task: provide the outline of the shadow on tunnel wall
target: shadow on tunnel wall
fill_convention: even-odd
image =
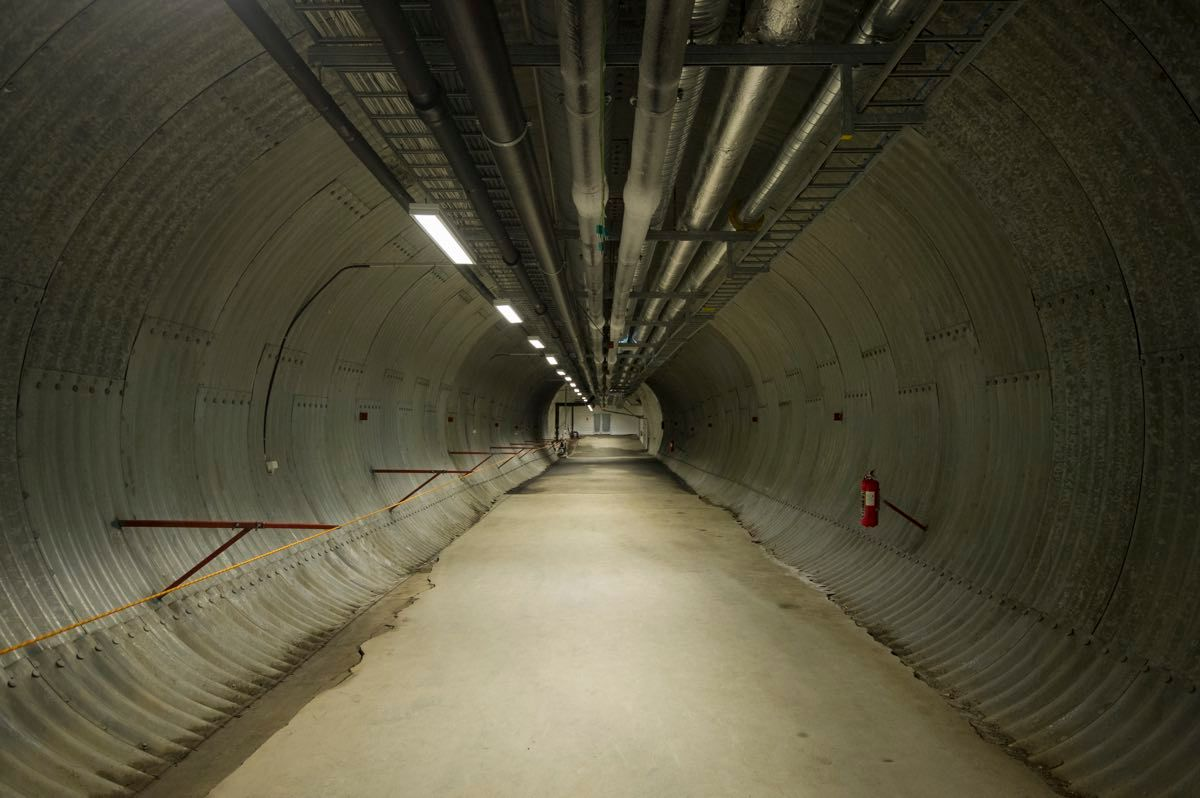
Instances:
[[[1200,495],[1198,377],[1200,130],[1195,8],[1177,3],[1030,1],[937,105],[929,123],[900,137],[858,183],[652,380],[675,451],[659,455],[701,493],[734,509],[763,544],[828,587],[837,601],[932,683],[977,716],[979,727],[1081,791],[1116,796],[1200,793],[1200,540],[1193,517]],[[469,452],[535,437],[553,390],[538,359],[503,357],[526,346],[449,268],[419,267],[436,253],[220,2],[69,1],[22,4],[0,30],[1,248],[0,649],[158,591],[229,536],[225,530],[113,528],[115,517],[343,522],[392,503],[420,483],[417,475],[371,475],[370,468],[465,468]],[[312,651],[332,630],[467,528],[497,495],[543,470],[549,456],[536,452],[461,480],[445,476],[418,499],[197,585],[0,656],[0,786],[23,795],[123,794],[144,784]],[[876,468],[884,495],[930,526],[925,533],[885,510],[878,529],[857,527],[858,477]],[[222,567],[306,537],[288,530],[255,530],[213,564]],[[292,316],[345,264],[410,264],[344,273],[314,300],[280,348]],[[303,47],[295,18],[278,18]]]
[[[1194,42],[1196,11],[1181,3],[1028,3],[959,83],[936,103],[929,123],[902,135],[871,170],[651,381],[677,449],[660,456],[697,491],[731,508],[768,550],[812,576],[867,629],[975,718],[977,727],[1084,794],[1200,795],[1200,543],[1192,510],[1200,499],[1200,369],[1194,333],[1200,323],[1200,124],[1200,70]],[[926,533],[884,507],[878,528],[859,527],[859,477],[876,468],[883,495],[930,527]]]
[[[210,572],[292,543],[290,548],[214,578],[1,655],[8,685],[0,692],[0,793],[25,795],[124,794],[143,785],[305,658],[359,609],[391,588],[473,523],[496,496],[539,473],[552,458],[534,445],[515,459],[493,457],[471,476],[442,475],[406,504],[374,513],[411,492],[427,475],[371,473],[373,468],[468,469],[485,457],[453,454],[531,439],[541,425],[543,367],[505,354],[528,346],[450,267],[421,265],[442,258],[221,3],[120,1],[28,4],[7,20],[0,60],[0,139],[4,143],[0,211],[4,439],[0,451],[0,648],[6,648],[158,592],[233,534],[229,529],[113,528],[114,519],[242,520],[346,524],[302,543],[312,530],[255,529],[212,562]],[[337,274],[345,265],[378,265]]]

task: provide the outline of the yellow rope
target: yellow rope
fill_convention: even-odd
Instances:
[[[419,492],[402,500],[348,520],[340,524],[233,564],[208,574],[182,583],[176,586],[135,600],[122,605],[77,621],[69,625],[47,632],[0,650],[0,656],[5,655],[113,615],[237,569],[252,563],[388,511],[413,500],[452,487],[453,483],[446,484]],[[460,482],[473,474],[499,466],[494,464],[459,476]],[[530,450],[534,452],[548,447],[544,445]]]

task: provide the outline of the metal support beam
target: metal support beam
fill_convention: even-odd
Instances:
[[[192,576],[251,531],[255,527],[244,527],[202,559],[195,565],[171,583],[165,587],[163,592],[172,590],[182,584]]]
[[[467,474],[472,472],[468,470],[444,469],[394,469],[388,468],[376,469],[374,468],[370,470],[374,474]]]
[[[631,292],[630,297],[634,299],[662,298],[673,299],[700,299],[706,296],[705,292],[669,291],[643,291],[639,292]]]
[[[113,522],[115,528],[184,528],[207,529],[236,529],[237,532],[204,557],[197,563],[168,585],[160,592],[168,592],[178,587],[219,556],[252,530],[259,529],[306,529],[325,530],[337,528],[334,524],[251,521],[203,520],[190,519],[180,520],[147,519],[118,519]]]
[[[516,452],[512,454],[505,460],[500,464],[499,468],[503,468],[506,464],[515,458],[520,456],[527,452],[527,448],[522,448],[521,450]]]
[[[425,487],[441,476],[442,472],[437,472],[409,491],[406,495],[389,507],[389,512],[393,511],[399,506],[411,498]]]
[[[788,45],[748,44],[688,44],[685,50],[684,65],[716,67],[745,66],[825,66],[847,64],[852,66],[888,63],[896,53],[896,46],[884,44],[835,44],[801,43]],[[307,55],[310,64],[332,69],[391,71],[392,65],[383,47],[377,44],[322,42],[310,46]],[[512,44],[508,47],[511,64],[515,67],[559,68],[560,63],[559,45]],[[641,43],[610,43],[606,49],[605,66],[638,66],[641,56]],[[421,51],[430,68],[436,70],[454,69],[454,62],[444,44],[422,43]],[[904,54],[901,61],[919,63],[923,61],[923,49],[918,47]]]
[[[888,500],[884,499],[883,503],[896,512],[911,523],[920,528],[924,531],[928,531],[928,526],[920,522]]]

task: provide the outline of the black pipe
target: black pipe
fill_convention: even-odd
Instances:
[[[516,86],[498,15],[494,3],[483,0],[438,0],[432,8],[460,74],[493,155],[550,289],[575,355],[592,393],[596,393],[593,374],[579,332],[579,328],[561,264],[549,206],[544,194],[522,101]]]
[[[407,18],[394,0],[364,0],[363,7],[380,37],[394,67],[406,88],[412,105],[438,143],[456,177],[463,188],[482,226],[498,247],[502,260],[513,269],[530,304],[538,314],[545,313],[545,308],[521,262],[521,257],[491,199],[486,185],[446,102],[443,88],[434,76],[418,46],[416,34]]]
[[[314,292],[303,302],[291,319],[282,337],[278,352],[275,356],[265,395],[262,424],[262,445],[264,458],[268,453],[268,424],[269,412],[274,384],[280,363],[289,337],[295,325],[315,299],[326,289],[343,273],[350,270],[367,269],[371,267],[364,264],[357,264],[342,267],[335,272]]]
[[[404,188],[391,170],[344,113],[274,22],[255,0],[225,0],[227,4],[312,105],[322,116],[359,160],[398,203],[407,211],[414,199]]]
[[[493,302],[496,298],[478,276],[468,266],[459,264],[455,266],[459,273],[481,296],[489,304]]]

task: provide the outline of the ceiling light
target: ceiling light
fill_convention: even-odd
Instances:
[[[451,227],[442,219],[440,206],[433,204],[411,204],[409,208],[409,212],[413,219],[424,229],[427,234],[452,263],[462,265],[468,265],[473,264],[473,260],[455,234]]]
[[[560,370],[556,370],[556,374],[560,376],[566,376],[566,372],[564,370],[558,369]]]
[[[587,408],[589,411],[590,412],[594,412],[591,404],[587,404]]]
[[[536,349],[540,350],[545,348],[545,344],[537,337],[529,337],[528,340],[531,345]]]
[[[555,356],[551,355],[546,355],[546,359],[549,364],[553,366],[554,365],[558,365],[558,362]]]
[[[498,300],[493,303],[499,313],[512,324],[518,324],[523,321],[511,303],[505,300]]]

